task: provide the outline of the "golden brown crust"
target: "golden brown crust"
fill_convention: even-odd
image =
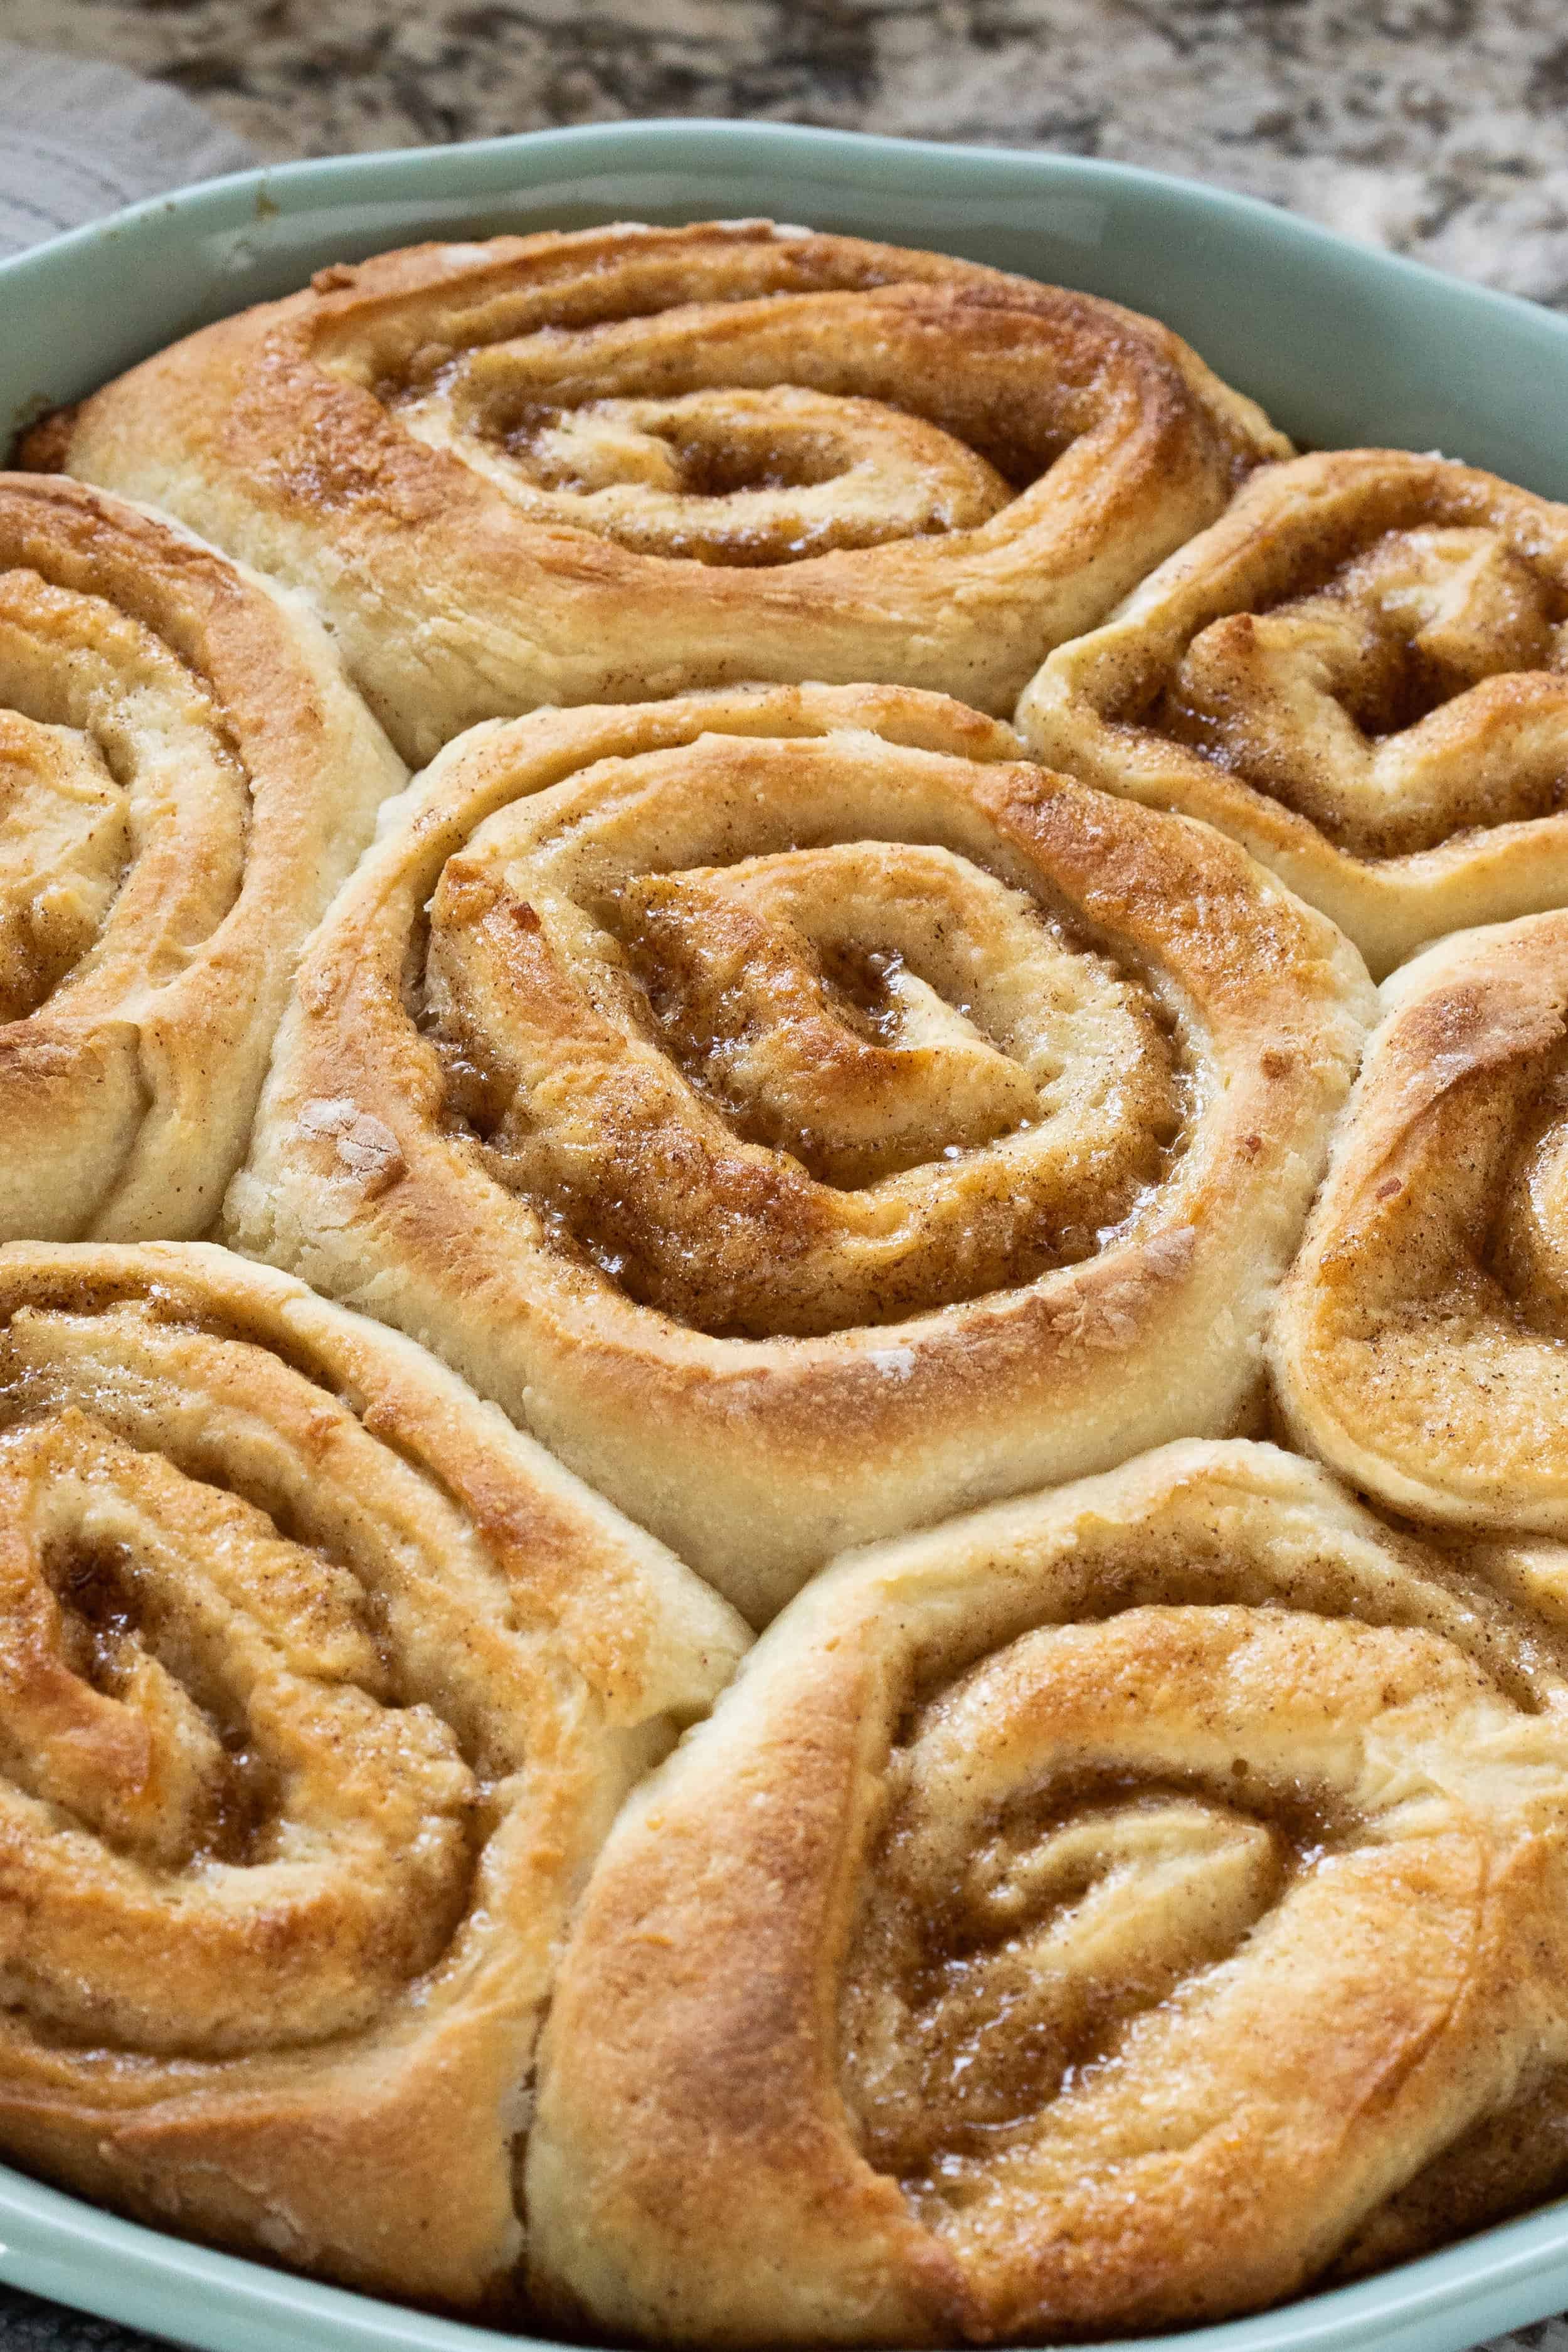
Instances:
[[[938,255],[734,221],[670,230],[627,226],[415,248],[318,274],[313,289],[210,328],[148,362],[24,444],[25,459],[153,500],[319,601],[371,703],[409,757],[426,758],[468,723],[543,704],[627,700],[752,677],[897,678],[1005,711],[1047,647],[1091,625],[1163,555],[1215,515],[1244,472],[1289,446],[1166,329],[1110,304]]]
[[[1568,1532],[1568,1269],[1563,1217],[1563,1102],[1568,1064],[1568,913],[1552,913],[1461,934],[1431,949],[1384,983],[1384,1015],[1338,1136],[1322,1194],[1280,1301],[1271,1348],[1281,1406],[1294,1438],[1395,1508],[1473,1529],[1561,1536]]]
[[[896,688],[777,688],[534,718],[473,732],[421,779],[316,936],[282,1033],[253,1152],[225,1210],[235,1240],[430,1343],[760,1621],[834,1549],[1192,1430],[1226,1431],[1248,1401],[1271,1282],[1290,1254],[1358,1049],[1371,987],[1343,940],[1215,834],[1092,793],[1020,761],[1010,730],[948,701]]]
[[[1568,2074],[1560,2066],[1526,2084],[1512,2103],[1473,2126],[1375,2213],[1347,2244],[1322,2283],[1327,2284],[1387,2269],[1508,2220],[1562,2194],[1568,2184]]]
[[[245,1143],[298,946],[368,838],[378,803],[405,779],[401,764],[343,677],[321,629],[302,608],[164,520],[71,481],[0,475],[0,1239],[190,1237],[207,1230]]]
[[[1298,2292],[1407,2184],[1562,2062],[1568,1708],[1563,1654],[1497,1596],[1373,1518],[1314,1468],[1268,1445],[1179,1444],[1096,1478],[844,1559],[803,1592],[761,1642],[717,1710],[622,1811],[578,1914],[545,2035],[526,2175],[533,2287],[548,2310],[611,2335],[724,2344],[1055,2341],[1213,2319]]]
[[[1379,976],[1439,933],[1547,908],[1568,897],[1568,815],[1560,808],[1568,741],[1568,509],[1462,464],[1398,450],[1327,452],[1267,470],[1244,487],[1226,516],[1166,562],[1105,625],[1050,656],[1020,701],[1017,722],[1038,757],[1110,789],[1205,819],[1226,830],[1348,930]]]
[[[503,2301],[523,2243],[513,2189],[533,2042],[568,1908],[625,1791],[715,1695],[745,1643],[740,1623],[702,1585],[407,1340],[321,1302],[292,1279],[202,1244],[13,1245],[0,1251],[0,2138],[6,2156],[132,2214],[371,2290],[468,2307]]]

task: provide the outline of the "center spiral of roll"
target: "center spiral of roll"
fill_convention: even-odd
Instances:
[[[340,673],[320,625],[166,520],[72,482],[0,474],[0,1241],[190,1235],[209,1227],[245,1141],[297,945],[368,836],[376,803],[402,780],[399,763]]]
[[[1049,656],[1018,704],[1017,723],[1037,754],[1105,786],[1217,824],[1348,931],[1380,978],[1428,941],[1479,922],[1510,919],[1563,903],[1568,860],[1563,763],[1568,751],[1568,509],[1456,461],[1394,449],[1323,451],[1258,473],[1223,517],[1152,573],[1113,618]]]
[[[35,2018],[102,2044],[212,2057],[324,2039],[363,2026],[387,1997],[437,1958],[465,1902],[469,1871],[467,1829],[477,1790],[447,1726],[423,1709],[398,1708],[355,1582],[280,1540],[261,1512],[137,1453],[78,1410],[0,1440],[0,1541],[5,1552],[6,1728],[15,1785],[0,1795],[0,1837],[7,1864],[1,1976]],[[156,1964],[174,1947],[193,1992],[172,2011]]]
[[[1119,306],[955,258],[749,219],[664,227],[636,225],[424,246],[319,272],[310,289],[204,331],[24,437],[24,459],[158,502],[226,549],[307,592],[405,757],[423,764],[464,728],[506,712],[644,699],[749,680],[900,680],[1006,713],[1046,651],[1096,622],[1162,557],[1220,512],[1238,481],[1289,444],[1171,331]]]
[[[1467,827],[1530,820],[1560,807],[1563,728],[1568,721],[1567,639],[1568,587],[1527,560],[1497,528],[1457,522],[1387,530],[1315,585],[1257,613],[1237,613],[1203,626],[1185,651],[1148,722],[1310,818],[1332,840],[1360,858],[1398,857],[1436,847]]]
[[[405,427],[427,445],[458,452],[531,514],[610,537],[638,552],[736,565],[777,563],[843,549],[979,526],[1008,503],[1014,492],[996,469],[952,434],[883,402],[816,392],[788,382],[762,388],[709,387],[660,398],[596,396],[574,383],[570,405],[538,360],[560,361],[553,339],[540,349],[475,354],[398,412]]]
[[[665,2340],[1057,2343],[1217,2319],[1296,2293],[1424,2176],[1464,2203],[1472,2129],[1500,2130],[1568,2049],[1562,1982],[1568,1740],[1562,1647],[1496,1593],[1380,1523],[1299,1457],[1236,1442],[1172,1445],[1109,1473],[842,1557],[778,1617],[715,1712],[622,1815],[579,1916],[547,2041],[528,2178],[536,2273],[562,2315]]]
[[[1480,1696],[1479,1678],[1438,1643],[1310,1617],[1222,1607],[1131,1609],[1100,1623],[1044,1629],[1010,1644],[922,1711],[889,1768],[889,1822],[866,1866],[866,1898],[841,2002],[847,2092],[871,2161],[897,2178],[934,2226],[987,2226],[976,2208],[1077,2185],[1100,2142],[1121,2145],[1173,2067],[1195,2093],[1192,2135],[1205,2127],[1199,2083],[1233,2064],[1310,1952],[1319,1996],[1331,2012],[1341,1996],[1323,1980],[1328,1919],[1363,1916],[1385,1944],[1393,1919],[1410,1970],[1428,1953],[1432,1913],[1395,1864],[1364,1855],[1371,1830],[1355,1780],[1358,1727],[1386,1709],[1437,1697],[1458,1708]],[[1474,1895],[1473,1876],[1461,1863],[1446,1894]]]
[[[94,944],[122,877],[130,849],[126,796],[91,740],[69,730],[34,722],[18,711],[0,711],[0,1022],[18,1021],[38,1009]]]
[[[225,1207],[235,1240],[433,1342],[479,1386],[762,1621],[832,1549],[1201,1426],[1227,1427],[1257,1378],[1254,1341],[1268,1283],[1295,1242],[1331,1118],[1352,1070],[1371,986],[1346,943],[1214,833],[1100,794],[1025,761],[1013,731],[943,698],[898,689],[773,687],[547,715],[474,731],[437,761],[315,937],[280,1038],[253,1151]]]
[[[163,1331],[143,1307],[121,1306],[96,1316],[26,1309],[12,1319],[5,1343],[5,1430],[0,1435],[0,1979],[37,2022],[93,2044],[209,2058],[325,2040],[360,2028],[442,1952],[468,1899],[480,1788],[471,1758],[398,1655],[385,1533],[371,1524],[353,1561],[310,1511],[304,1435],[321,1406],[306,1381],[285,1374],[294,1431],[245,1429],[246,1349],[191,1330]],[[183,1997],[168,2001],[163,1965],[177,1953]]]
[[[449,2306],[497,2308],[522,2248],[515,2176],[530,2068],[568,1907],[622,1799],[733,1668],[744,1631],[707,1589],[409,1341],[324,1303],[298,1282],[211,1245],[13,1244],[0,1250],[0,2143],[8,2159],[131,2214],[363,2288]]]
[[[1040,480],[1079,436],[1193,396],[1156,336],[1139,348],[1125,318],[1015,280],[919,256],[731,225],[670,238],[655,232],[605,238],[597,261],[563,239],[551,267],[478,282],[466,300],[437,271],[405,298],[401,311],[323,319],[316,348],[332,374],[371,387],[404,432],[479,472],[524,514],[612,540],[632,551],[724,566],[760,566],[984,527]]]
[[[714,864],[733,838],[733,811],[703,787],[707,751],[641,762],[608,814],[542,832],[529,803],[489,821],[445,867],[430,909],[426,1000],[447,1054],[449,1106],[482,1139],[487,1166],[525,1195],[629,1296],[712,1335],[812,1334],[891,1319],[1005,1286],[1091,1255],[1161,1179],[1187,1118],[1191,1091],[1173,1020],[1142,981],[1075,938],[1040,900],[942,842],[877,840],[877,790],[866,838],[835,838],[853,751],[800,742],[752,749],[746,835],[753,854]]]
[[[237,899],[244,871],[250,785],[206,688],[175,648],[134,614],[21,566],[0,572],[0,1015],[14,1022],[50,1001],[83,1020],[175,973],[210,935]]]

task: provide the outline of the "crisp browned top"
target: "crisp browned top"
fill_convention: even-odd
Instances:
[[[0,1253],[0,2147],[95,2195],[382,2289],[465,2303],[502,2288],[521,2241],[510,2183],[514,2116],[566,1906],[622,1794],[730,1670],[741,1630],[714,1597],[407,1342],[326,1307],[293,1281],[209,1248],[16,1245]]]
[[[27,437],[23,458],[156,499],[231,549],[309,588],[337,620],[351,662],[401,743],[426,757],[462,723],[543,702],[615,699],[749,677],[905,677],[1005,709],[1048,645],[1092,621],[1187,533],[1211,519],[1248,468],[1289,446],[1166,329],[1111,304],[939,255],[752,222],[631,226],[417,247],[320,272],[311,289],[204,331]]]
[[[1327,1183],[1282,1303],[1273,1347],[1283,1399],[1296,1432],[1314,1450],[1397,1506],[1474,1527],[1568,1533],[1568,916],[1552,913],[1460,936],[1415,960],[1385,986],[1385,1013],[1339,1139]]]
[[[376,803],[402,780],[398,762],[339,673],[320,628],[227,561],[166,521],[75,482],[0,475],[0,1239],[198,1234],[209,1225],[245,1138],[296,944],[367,835]]]
[[[574,1927],[546,2036],[528,2173],[532,2275],[553,2310],[598,2331],[728,2344],[1062,2341],[1217,2319],[1297,2292],[1407,2183],[1437,2181],[1456,2143],[1508,2115],[1568,2053],[1563,1973],[1568,1791],[1568,1651],[1494,1594],[1372,1518],[1316,1470],[1267,1445],[1173,1445],[1105,1475],[845,1558],[773,1624],[710,1719],[627,1805]],[[1446,2183],[1458,2210],[1469,2183],[1462,2167]]]
[[[1304,1208],[1328,1119],[1353,1066],[1368,983],[1345,944],[1213,833],[1121,803],[1021,761],[1010,731],[946,701],[894,689],[770,689],[539,718],[473,735],[429,772],[305,959],[251,1161],[227,1203],[236,1237],[418,1331],[754,1611],[785,1590],[782,1562],[759,1587],[746,1562],[778,1549],[796,1580],[844,1507],[898,1510],[899,1520],[1128,1450],[1129,1391],[1169,1429],[1229,1418],[1254,1374],[1248,1333]]]
[[[984,527],[1129,395],[1173,451],[1194,429],[1237,480],[1259,456],[1257,413],[1222,389],[1168,330],[1110,303],[940,255],[751,222],[497,238],[479,247],[426,246],[320,274],[311,292],[274,311],[266,346],[274,365],[307,364],[335,383],[364,390],[390,421],[352,449],[316,432],[302,477],[283,477],[283,493],[349,503],[376,484],[415,511],[443,477],[414,444],[460,457],[530,514],[646,553],[745,566],[793,562],[844,549]]]
[[[1568,510],[1464,465],[1394,450],[1331,452],[1272,469],[1248,486],[1222,520],[1164,565],[1114,621],[1052,656],[1026,696],[1019,722],[1042,756],[1066,762],[1072,748],[1095,780],[1219,822],[1349,929],[1381,971],[1434,932],[1563,895],[1568,823],[1560,814],[1568,720]]]

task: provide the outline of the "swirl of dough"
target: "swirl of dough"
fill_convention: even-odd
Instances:
[[[1354,938],[1378,977],[1440,933],[1535,911],[1568,900],[1568,814],[1562,806],[1568,751],[1568,509],[1461,464],[1395,450],[1323,453],[1268,470],[1246,486],[1226,516],[1163,566],[1108,624],[1051,656],[1019,703],[1018,724],[1037,756],[1108,789],[1205,819],[1229,833]]]
[[[1292,1253],[1373,998],[1363,967],[1341,935],[1212,832],[1079,787],[1023,761],[1011,730],[949,701],[899,688],[772,688],[531,718],[473,730],[420,779],[314,939],[280,1037],[251,1157],[225,1207],[232,1239],[425,1340],[760,1621],[835,1549],[1187,1433],[1224,1433],[1247,1404],[1272,1284]]]
[[[1005,712],[1048,647],[1097,622],[1156,562],[1215,517],[1246,471],[1289,446],[1166,329],[1110,304],[944,257],[746,220],[669,229],[632,226],[415,248],[320,273],[310,290],[203,331],[33,433],[26,458],[159,503],[320,602],[359,685],[408,757],[425,760],[468,724],[541,705],[637,699],[746,679],[902,680]]]
[[[468,2306],[506,2294],[523,2244],[513,2176],[535,2038],[566,1914],[625,1791],[713,1696],[744,1644],[738,1621],[703,1585],[409,1342],[313,1297],[300,1283],[205,1244],[11,1244],[0,1254],[0,2139],[6,2156],[130,2212],[374,2290]]]
[[[1474,1528],[1568,1537],[1568,919],[1561,911],[1458,935],[1427,950],[1384,983],[1384,1014],[1336,1139],[1326,1182],[1279,1303],[1270,1347],[1279,1400],[1297,1440],[1396,1509]]]
[[[1372,1518],[1315,1468],[1265,1444],[1183,1442],[1099,1477],[844,1558],[804,1591],[763,1638],[709,1721],[627,1801],[577,1914],[544,2038],[525,2181],[535,2294],[554,2315],[615,2337],[739,2345],[1075,2341],[1221,2317],[1295,2293],[1416,2185],[1443,2174],[1457,2210],[1454,2152],[1526,2105],[1568,2053],[1563,1969],[1568,1935],[1568,1695],[1561,1654],[1503,1599]]]
[[[209,1227],[245,1144],[298,946],[368,839],[378,803],[406,781],[402,765],[343,677],[322,630],[304,609],[157,517],[70,482],[0,475],[0,1238],[131,1240],[194,1237]]]

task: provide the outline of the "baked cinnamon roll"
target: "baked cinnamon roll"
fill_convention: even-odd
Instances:
[[[370,835],[377,805],[406,773],[343,675],[311,614],[166,521],[77,483],[0,475],[0,1239],[188,1237],[209,1228],[245,1143],[298,946]]]
[[[1079,786],[1026,762],[1008,729],[949,701],[896,688],[776,688],[548,715],[474,730],[418,782],[313,939],[282,1031],[251,1156],[225,1208],[236,1244],[419,1336],[761,1621],[835,1549],[1190,1432],[1226,1432],[1249,1403],[1272,1286],[1295,1246],[1373,995],[1344,939],[1217,834]]]
[[[1568,509],[1438,457],[1372,449],[1315,455],[1257,476],[1221,520],[1168,562],[1107,625],[1052,655],[1023,697],[1017,721],[1038,757],[1103,786],[1218,824],[1344,928],[1379,976],[1438,934],[1568,902],[1568,813],[1562,807],[1568,759]]]
[[[204,1244],[15,1245],[0,1251],[0,2142],[5,2157],[129,2213],[363,2287],[478,2309],[509,2297],[524,2238],[513,2183],[534,2045],[567,1911],[625,1791],[714,1696],[744,1643],[738,1620],[691,1575],[406,1340],[315,1298],[295,1281]]]
[[[1280,1403],[1297,1440],[1399,1510],[1474,1529],[1568,1536],[1568,910],[1462,934],[1430,950],[1384,983],[1383,1017],[1336,1142],[1328,1177],[1280,1303],[1271,1348]]]
[[[424,247],[320,272],[310,290],[204,330],[31,435],[26,458],[166,506],[224,547],[309,593],[331,622],[353,676],[407,757],[424,759],[468,723],[542,705],[637,699],[745,678],[899,679],[1006,711],[1048,647],[1092,625],[1161,558],[1216,515],[1245,472],[1289,446],[1166,329],[1110,304],[940,256],[743,220],[674,229],[627,226]]]
[[[579,1910],[545,2033],[526,2173],[533,2287],[549,2311],[603,2336],[724,2345],[1058,2342],[1217,2319],[1294,2294],[1447,2164],[1451,2197],[1489,2121],[1523,2115],[1568,2048],[1564,1838],[1568,1826],[1568,1697],[1561,1656],[1500,1600],[1369,1516],[1314,1468],[1268,1445],[1175,1444],[1100,1477],[845,1558],[805,1591],[762,1640],[708,1722],[627,1801]]]

